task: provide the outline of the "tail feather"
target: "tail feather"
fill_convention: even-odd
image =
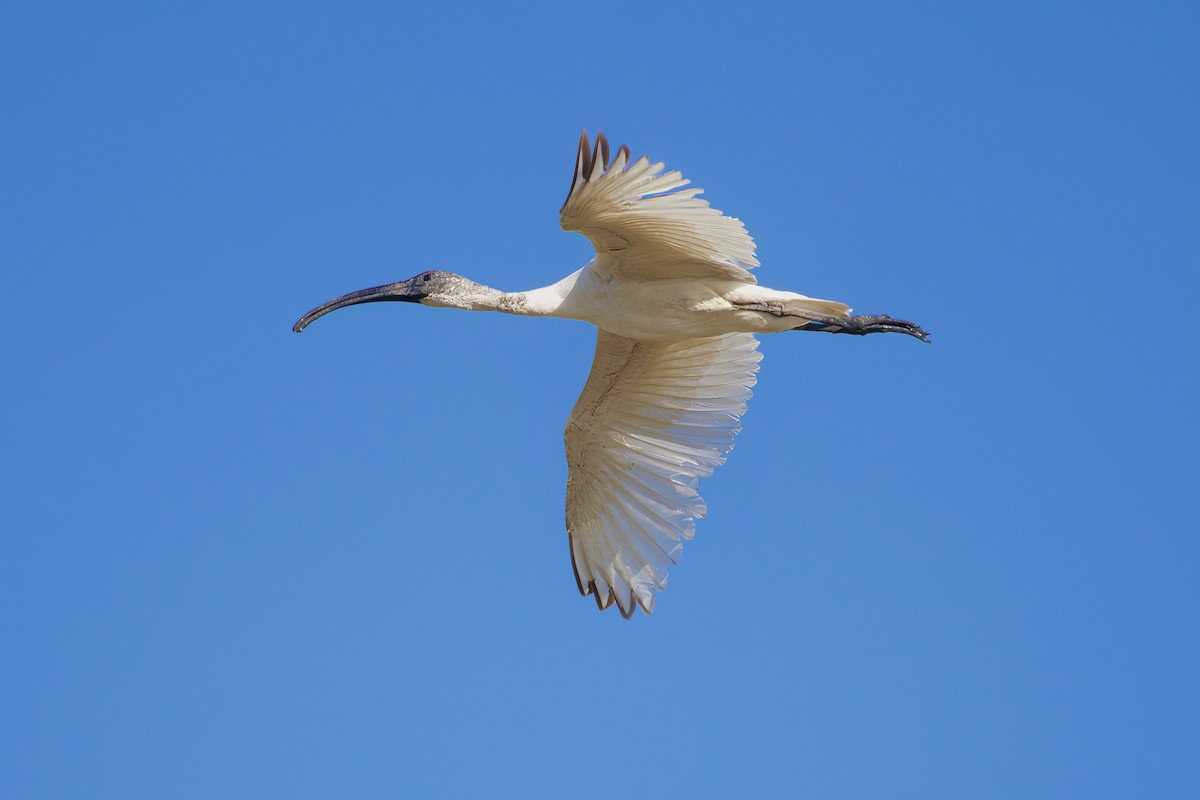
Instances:
[[[789,299],[785,304],[789,311],[795,311],[800,313],[809,312],[825,317],[849,317],[852,309],[848,305],[835,301],[804,297],[804,298]]]

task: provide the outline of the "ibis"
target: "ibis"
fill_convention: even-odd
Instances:
[[[681,559],[682,541],[693,539],[696,520],[707,515],[698,484],[723,463],[739,430],[759,365],[756,335],[794,331],[857,335],[898,332],[928,342],[930,334],[918,325],[886,316],[852,315],[847,304],[759,286],[751,270],[758,266],[754,243],[741,221],[711,207],[680,173],[644,156],[634,160],[624,144],[613,155],[602,132],[592,146],[585,130],[580,138],[570,190],[561,210],[561,228],[587,236],[596,256],[584,266],[550,286],[506,293],[450,272],[430,269],[405,280],[352,292],[318,306],[301,317],[292,328],[299,333],[320,316],[347,306],[382,301],[416,303],[426,306],[587,321],[599,329],[593,363],[582,393],[567,419],[564,436],[567,462],[566,523],[571,561],[579,593],[593,596],[601,611],[615,604],[626,619],[639,607],[650,615],[657,592],[667,586],[668,570]]]

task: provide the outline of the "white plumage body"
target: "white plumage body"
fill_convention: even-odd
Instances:
[[[555,285],[527,292],[510,293],[511,313],[569,318],[590,322],[599,329],[633,339],[649,341],[676,340],[721,335],[727,333],[774,333],[795,329],[806,321],[849,314],[850,309],[843,304],[714,276],[709,279],[666,279],[634,280],[616,277],[593,262]],[[787,316],[779,316],[746,307],[776,304],[790,312]]]

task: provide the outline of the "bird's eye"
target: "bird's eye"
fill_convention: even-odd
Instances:
[[[431,280],[432,276],[433,275],[427,274],[423,277],[422,281],[424,282],[428,282]]]

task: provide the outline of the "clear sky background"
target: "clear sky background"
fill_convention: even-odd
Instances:
[[[1200,253],[1200,11],[1193,2],[472,4],[10,3],[0,12],[2,341],[0,796],[7,798],[483,797],[1194,798],[1200,790],[1200,547],[1197,528],[1197,312]],[[333,296],[438,266],[508,290],[546,285],[587,262],[591,247],[556,224],[583,126],[683,170],[717,207],[744,219],[759,245],[761,282],[920,322],[935,339],[782,335],[764,340],[760,382],[730,462],[703,485],[710,509],[651,618],[602,613],[575,591],[563,525],[563,424],[588,372],[595,334],[588,325],[382,304],[338,312],[297,337],[289,328],[300,313]]]

